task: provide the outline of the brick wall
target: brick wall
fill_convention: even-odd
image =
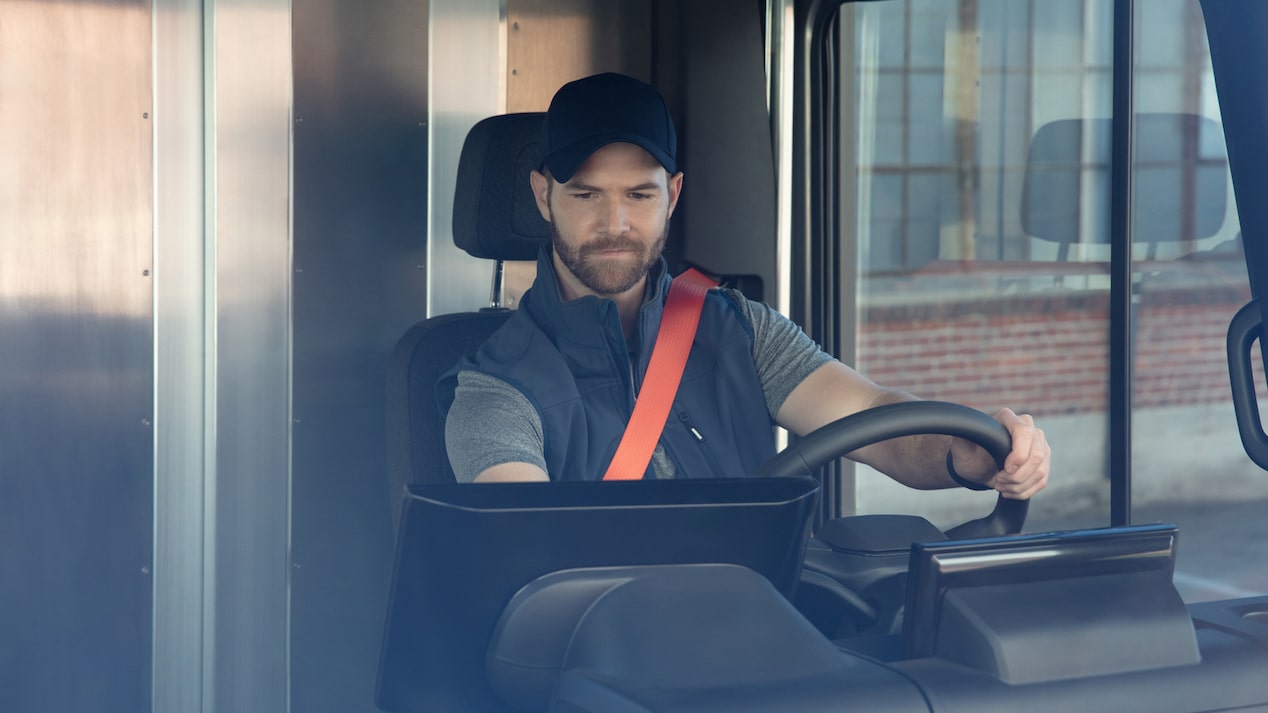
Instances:
[[[1073,292],[1066,294],[937,302],[928,304],[867,307],[862,311],[858,367],[879,383],[907,390],[923,398],[953,401],[988,409],[1004,405],[1038,415],[1060,415],[1105,411],[1107,405],[1109,302],[1106,292]],[[1173,288],[1145,290],[1136,315],[1134,409],[1228,402],[1231,394],[1224,346],[1227,326],[1234,313],[1249,299],[1249,290],[1223,286],[1194,289]],[[1268,403],[1261,364],[1257,364],[1261,403]]]

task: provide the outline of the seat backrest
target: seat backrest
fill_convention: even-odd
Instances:
[[[502,260],[535,260],[540,245],[549,239],[549,225],[538,213],[528,179],[537,162],[537,146],[543,113],[523,113],[489,117],[477,123],[468,133],[459,160],[453,218],[453,243],[474,257],[499,261],[491,266],[492,275]],[[477,311],[440,315],[414,324],[398,342],[388,368],[386,421],[389,475],[394,518],[398,517],[405,486],[411,484],[454,482],[454,476],[445,451],[443,422],[435,391],[436,381],[463,357],[473,353],[512,313],[504,308],[487,308]]]
[[[392,475],[394,493],[400,493],[407,484],[454,482],[454,475],[445,452],[443,419],[436,398],[435,385],[439,378],[464,356],[473,353],[512,314],[508,309],[489,309],[476,312],[447,314],[424,320],[412,326],[398,342],[390,362],[387,401],[388,414],[387,423],[389,468]]]

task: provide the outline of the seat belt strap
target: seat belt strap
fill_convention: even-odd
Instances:
[[[604,476],[603,480],[635,480],[644,476],[657,442],[664,428],[671,406],[676,395],[699,321],[705,296],[717,283],[695,269],[689,269],[672,280],[643,385],[637,397],[631,417],[617,450]]]

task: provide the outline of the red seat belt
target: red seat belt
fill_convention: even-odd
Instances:
[[[628,425],[616,452],[604,476],[603,480],[629,480],[643,477],[665,424],[680,382],[697,328],[705,296],[717,283],[694,269],[689,269],[673,280],[668,294],[656,340],[645,377]]]

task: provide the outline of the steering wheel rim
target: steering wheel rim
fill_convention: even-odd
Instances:
[[[1004,426],[986,414],[959,404],[935,401],[912,401],[884,405],[853,414],[828,424],[801,438],[761,466],[753,473],[753,477],[811,476],[825,464],[861,447],[892,438],[924,434],[940,434],[964,438],[980,445],[990,454],[1000,469],[1011,448],[1011,437]],[[1028,513],[1029,501],[1006,498],[1000,495],[991,514],[949,529],[946,534],[954,540],[1015,534],[1021,531]]]

